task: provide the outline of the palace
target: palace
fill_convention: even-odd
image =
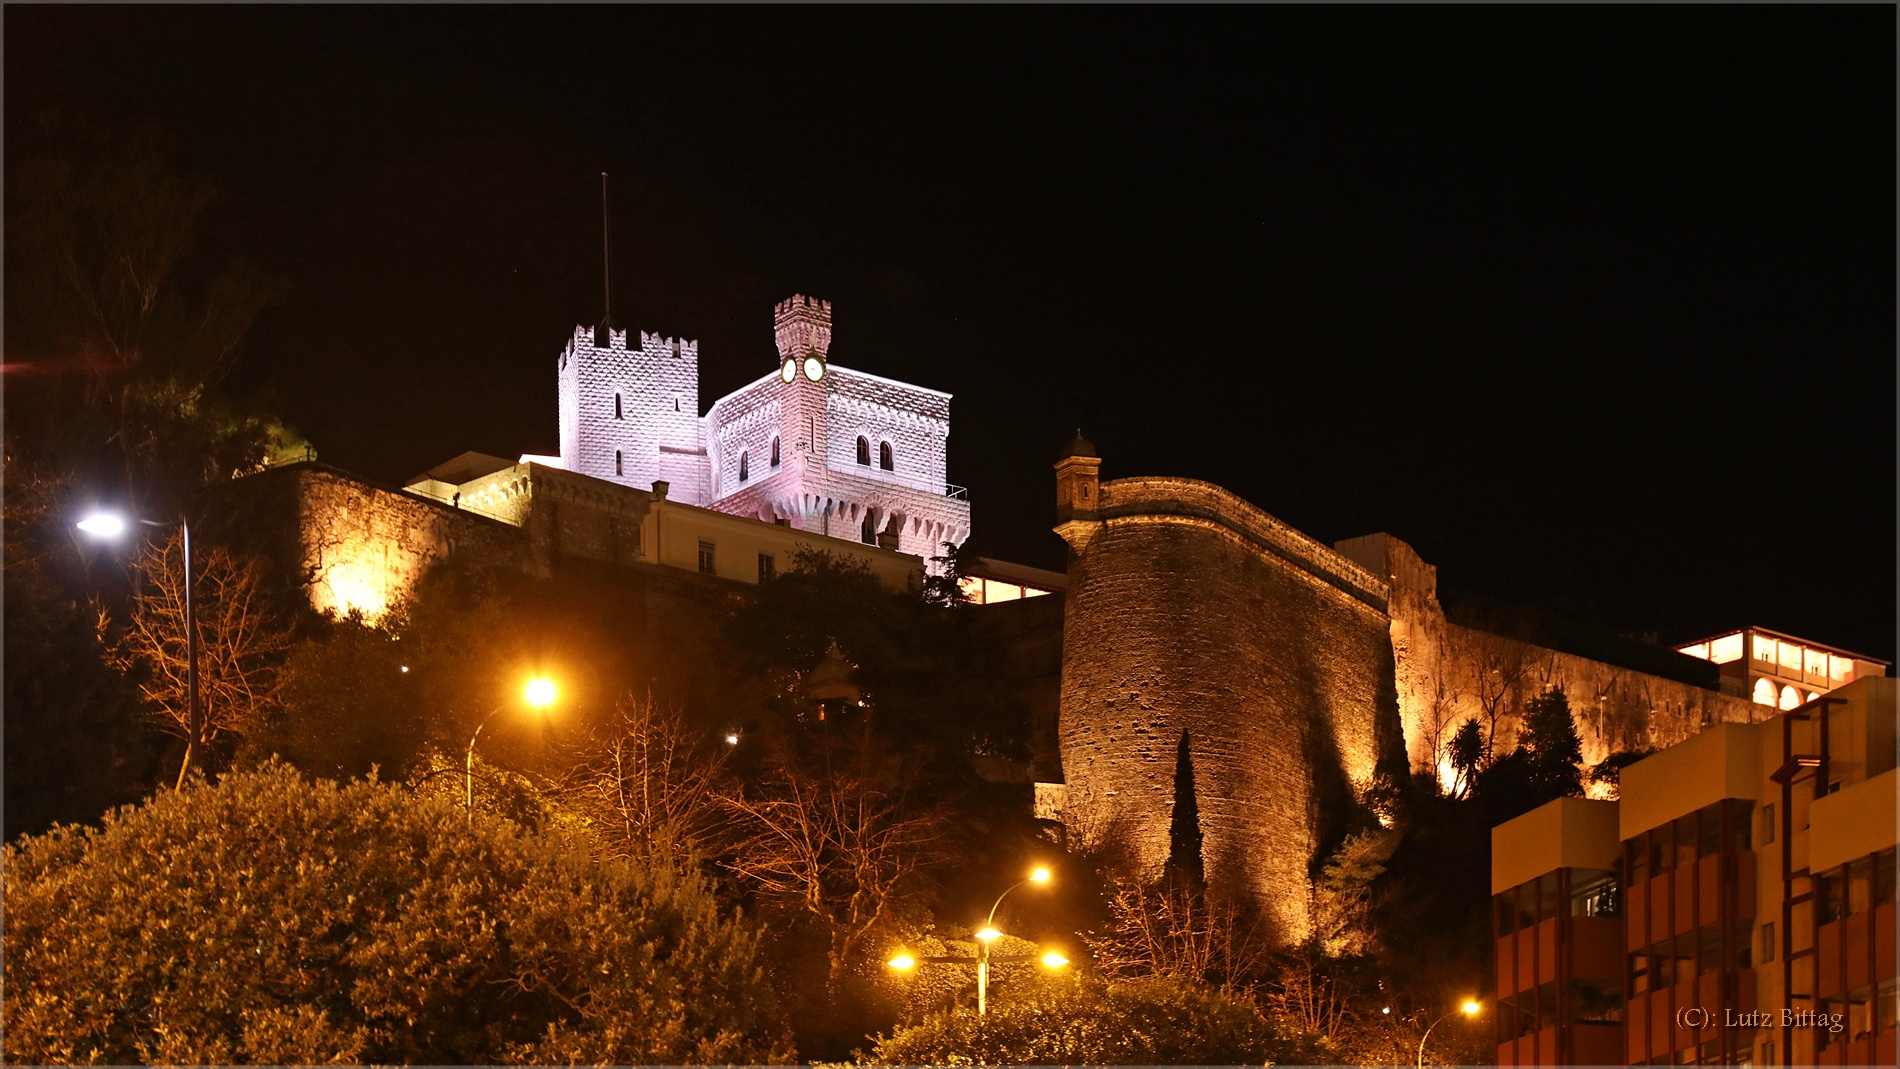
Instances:
[[[970,507],[964,489],[946,482],[950,395],[830,363],[831,302],[797,295],[776,305],[774,326],[779,362],[772,372],[714,402],[700,415],[697,342],[649,334],[577,327],[558,359],[560,468],[642,490],[664,483],[670,500],[930,558],[946,543],[961,545],[970,532]]]

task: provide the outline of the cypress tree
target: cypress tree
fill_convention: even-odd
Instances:
[[[1169,878],[1184,880],[1196,889],[1204,883],[1203,836],[1200,825],[1194,772],[1188,731],[1183,730],[1178,747],[1170,835],[1170,849],[1166,872]]]

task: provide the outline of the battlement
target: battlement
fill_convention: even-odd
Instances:
[[[578,324],[563,356],[570,356],[582,347],[603,351],[627,350],[630,332],[608,329],[608,347],[596,346],[596,329]],[[670,352],[674,356],[684,358],[696,358],[698,344],[696,340],[669,337],[641,331],[638,335],[640,351]]]
[[[775,305],[775,336],[780,358],[801,358],[809,353],[815,353],[822,359],[828,359],[828,349],[832,332],[832,311],[831,302],[801,295],[794,296]]]

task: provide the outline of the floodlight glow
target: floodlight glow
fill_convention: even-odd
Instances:
[[[77,527],[82,531],[94,537],[105,538],[116,537],[124,532],[126,525],[125,521],[121,516],[111,513],[102,512],[89,515],[78,522]]]
[[[524,692],[524,697],[528,704],[537,708],[545,708],[553,704],[557,697],[557,689],[552,681],[544,677],[536,677],[527,682]]]

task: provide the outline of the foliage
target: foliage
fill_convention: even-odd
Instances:
[[[1177,750],[1169,833],[1169,853],[1165,868],[1170,879],[1198,888],[1205,883],[1203,840],[1189,733],[1183,730]]]
[[[1368,906],[1374,883],[1385,871],[1385,864],[1398,846],[1399,836],[1386,831],[1375,830],[1349,836],[1325,865],[1314,887],[1312,899],[1313,937],[1327,955],[1335,956],[1366,953],[1374,948]]]
[[[1645,747],[1637,749],[1619,751],[1606,757],[1604,761],[1590,767],[1587,777],[1590,784],[1598,785],[1606,789],[1608,799],[1615,800],[1620,792],[1620,774],[1623,769],[1655,753],[1655,748]]]
[[[263,571],[257,558],[236,555],[219,546],[193,550],[191,595],[198,641],[198,723],[193,726],[189,708],[190,630],[187,626],[187,590],[182,537],[175,531],[168,539],[142,547],[135,565],[143,578],[121,638],[109,649],[109,662],[121,671],[137,674],[141,694],[162,730],[186,740],[186,754],[179,772],[179,784],[200,752],[228,736],[241,736],[256,727],[277,704],[281,656],[290,644],[291,627],[274,612],[264,589]],[[112,630],[108,615],[101,613],[98,626],[103,636]]]
[[[1527,702],[1523,729],[1519,738],[1519,748],[1528,751],[1533,781],[1541,793],[1550,797],[1576,796],[1582,793],[1580,766],[1582,759],[1581,743],[1575,727],[1573,714],[1564,690],[1559,686]]]
[[[985,1017],[963,1010],[942,1011],[878,1040],[865,1063],[888,1065],[974,1065],[1053,1064],[1061,1065],[1268,1064],[1310,1061],[1311,1049],[1277,1029],[1249,1002],[1212,989],[1162,980],[1102,983],[1081,979],[999,997]]]
[[[275,754],[312,775],[342,779],[366,775],[373,768],[396,780],[407,776],[427,739],[421,709],[420,675],[405,670],[408,653],[392,631],[367,624],[358,613],[322,624],[318,633],[292,646],[280,675],[281,708],[251,734],[239,756],[250,759]]]
[[[1456,774],[1452,789],[1453,796],[1461,798],[1468,796],[1478,773],[1482,769],[1485,759],[1485,733],[1476,720],[1465,720],[1455,732],[1448,746],[1450,762]]]
[[[879,943],[877,937],[892,932],[922,889],[922,870],[941,858],[947,827],[946,814],[938,808],[915,809],[906,805],[901,791],[871,775],[871,755],[860,752],[857,770],[848,769],[843,755],[807,764],[781,756],[757,783],[726,801],[741,838],[726,866],[741,882],[778,910],[819,928],[827,945],[828,986],[836,993],[851,965]]]
[[[304,1063],[375,1062],[478,1064],[503,1061],[623,1063],[744,1062],[785,1059],[790,1052],[758,959],[758,936],[721,911],[698,880],[590,858],[583,848],[525,834],[512,823],[446,806],[375,782],[309,783],[279,762],[208,785],[200,781],[109,816],[100,830],[64,827],[6,848],[4,872],[8,915],[4,938],[9,987],[4,1054],[14,1062]]]
[[[678,708],[661,708],[650,695],[642,699],[627,695],[622,698],[612,716],[578,747],[578,758],[566,773],[559,792],[563,805],[589,826],[608,854],[648,866],[687,872],[696,866],[697,859],[715,851],[726,825],[727,810],[719,789],[725,745],[694,738]]]
[[[1086,938],[1097,965],[1108,976],[1126,979],[1161,978],[1185,983],[1246,986],[1262,978],[1273,949],[1267,931],[1255,912],[1232,896],[1210,893],[1191,883],[1167,878],[1152,888],[1126,878],[1111,879],[1108,899],[1109,925]]]

